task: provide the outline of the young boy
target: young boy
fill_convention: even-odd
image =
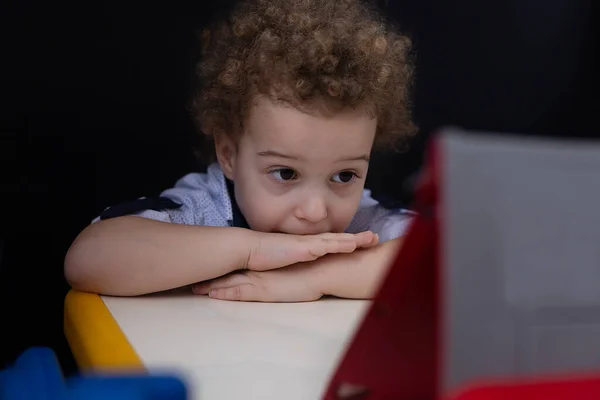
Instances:
[[[414,133],[407,96],[412,74],[408,60],[409,40],[393,31],[384,20],[359,0],[242,0],[228,20],[203,33],[203,59],[199,67],[200,87],[192,109],[202,132],[212,139],[217,162],[210,165],[206,174],[191,173],[155,199],[144,198],[108,209],[81,233],[70,248],[65,261],[65,276],[74,289],[111,295],[133,296],[191,285],[194,292],[221,299],[248,301],[312,301],[326,295],[350,298],[371,298],[393,257],[411,216],[406,211],[385,209],[363,189],[373,145],[388,147]]]

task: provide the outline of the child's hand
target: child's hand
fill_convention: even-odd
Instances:
[[[193,293],[201,295],[208,295],[212,298],[224,300],[237,301],[264,302],[303,302],[319,300],[323,295],[314,281],[316,272],[311,264],[306,264],[300,264],[274,270],[261,272],[253,271],[236,272],[220,278],[197,284],[192,286]]]
[[[401,237],[364,251],[357,251],[351,254],[340,254],[323,257],[311,262],[307,262],[267,271],[240,271],[215,279],[193,285],[192,290],[195,294],[206,295],[217,299],[239,301],[274,302],[301,302],[317,300],[325,295],[351,299],[372,299],[379,287],[381,281],[385,276],[402,242]]]
[[[263,271],[280,268],[293,264],[315,260],[327,254],[338,253],[351,253],[357,249],[375,246],[379,241],[378,235],[370,231],[356,234],[340,233],[328,233],[313,235],[271,234],[260,234],[257,244],[250,253],[246,269],[257,271]]]

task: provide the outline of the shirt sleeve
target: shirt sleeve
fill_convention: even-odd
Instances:
[[[358,210],[347,231],[351,233],[356,233],[369,230],[379,235],[380,242],[384,242],[398,238],[405,235],[416,214],[410,210],[399,208],[385,208],[374,199],[372,198],[369,190],[365,190]]]
[[[227,209],[228,199],[219,197],[220,192],[213,190],[206,183],[205,174],[187,174],[177,182],[175,186],[162,192],[159,197],[151,198],[141,198],[105,209],[93,222],[128,215],[137,216],[159,221],[178,224],[203,226],[204,225],[223,226],[227,225]]]

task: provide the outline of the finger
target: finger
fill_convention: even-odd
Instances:
[[[247,284],[250,282],[250,278],[246,274],[242,273],[235,273],[230,275],[212,280],[199,283],[192,286],[193,293],[201,295],[205,295],[209,294],[210,290],[217,289],[227,288],[239,285]]]
[[[377,234],[373,234],[373,236],[371,242],[360,247],[363,248],[368,248],[376,246],[378,243],[379,245],[379,235]]]
[[[367,231],[356,234],[340,233],[325,233],[319,235],[308,242],[308,251],[309,257],[306,259],[301,259],[298,261],[310,261],[321,257],[327,254],[340,253],[353,253],[357,248],[369,245],[373,242],[374,235],[371,231]]]
[[[348,242],[353,242],[357,245],[353,250],[351,246],[345,244],[341,247],[344,249],[343,252],[349,251],[353,251],[357,247],[363,247],[372,245],[375,234],[370,231],[366,231],[355,234],[343,233],[327,233],[319,235],[319,238],[333,241]]]
[[[314,242],[313,248],[311,250],[312,255],[318,258],[323,256],[327,254],[336,253],[350,253],[356,250],[357,246],[358,248],[356,241],[352,240],[340,240],[324,238],[320,238],[318,241]]]
[[[330,246],[327,247],[327,252],[351,252],[360,247],[366,247],[374,245],[378,240],[376,237],[377,235],[370,231],[366,231],[355,234],[344,234],[336,236],[324,236]]]
[[[232,301],[250,301],[261,302],[268,301],[265,296],[264,292],[256,286],[252,284],[244,284],[236,286],[216,289],[211,289],[209,292],[209,297],[216,299]]]
[[[200,284],[196,284],[192,285],[191,289],[193,294],[200,295],[207,295],[210,289],[208,283],[198,283]]]
[[[346,240],[362,242],[368,239],[374,234],[370,231],[366,231],[358,233],[325,233],[318,235],[321,238],[332,240]]]
[[[371,245],[376,236],[376,234],[371,231],[367,231],[356,234],[356,242],[358,247],[362,247]]]
[[[374,237],[372,243],[371,242],[370,246],[374,246],[378,244],[379,244],[380,240],[380,238],[378,234],[374,234]]]

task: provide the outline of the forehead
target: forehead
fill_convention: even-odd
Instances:
[[[301,153],[305,156],[310,155],[325,157],[333,157],[345,152],[349,156],[354,156],[354,152],[369,153],[373,143],[377,126],[377,120],[365,109],[346,109],[331,115],[324,115],[304,112],[287,104],[275,103],[264,97],[256,98],[249,112],[244,135],[257,147],[275,147],[267,149]]]

